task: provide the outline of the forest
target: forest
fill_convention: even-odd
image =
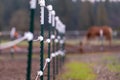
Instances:
[[[65,24],[68,31],[71,30],[85,30],[89,27],[95,25],[100,26],[104,25],[108,25],[115,29],[119,30],[120,24],[120,2],[110,2],[109,0],[105,0],[103,3],[102,1],[98,2],[91,3],[91,2],[87,0],[83,2],[84,1],[78,0],[46,0],[46,5],[52,4],[54,9],[56,12],[56,16],[59,16],[63,22]],[[29,17],[30,13],[29,4],[29,0],[0,0],[0,31],[4,30],[8,30],[12,27],[16,27],[17,30],[25,31],[28,30],[29,26]],[[35,30],[41,29],[40,28],[40,8],[38,4],[37,3],[37,7],[35,13]],[[47,27],[47,24],[46,25]]]

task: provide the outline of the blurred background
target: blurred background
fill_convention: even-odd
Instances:
[[[117,30],[119,33],[120,25],[120,8],[119,10],[120,4],[120,0],[46,0],[47,3],[45,4],[52,4],[55,11],[56,11],[56,15],[59,16],[63,23],[67,25],[66,26],[67,34],[66,35],[70,36],[74,35],[75,36],[82,35],[86,32],[83,32],[88,29],[91,26],[95,25],[99,26],[106,25],[110,26],[114,29],[112,30]],[[30,15],[29,8],[29,0],[0,0],[0,31],[9,31],[12,27],[16,27],[17,31],[27,31],[29,27],[29,13]],[[39,17],[40,15],[39,10],[39,5],[37,5],[37,8],[35,14],[35,31],[40,30],[40,22]],[[45,28],[47,28],[46,26]],[[47,16],[46,17],[47,19]],[[47,24],[46,25],[47,27]]]
[[[48,4],[52,4],[54,6],[54,10],[55,10],[58,16],[60,16],[61,19],[67,27],[67,31],[76,30],[84,30],[88,29],[88,27],[95,25],[101,26],[102,25],[108,25],[115,29],[119,30],[120,24],[120,8],[119,10],[120,4],[120,0],[95,0],[97,1],[89,0],[50,0],[46,0]],[[11,27],[15,26],[17,30],[24,31],[28,30],[29,24],[29,0],[0,0],[0,31],[7,30],[11,29]],[[39,28],[39,15],[40,17],[39,10],[39,4],[37,7],[35,19],[35,30],[38,30]]]

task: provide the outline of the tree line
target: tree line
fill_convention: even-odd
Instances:
[[[100,26],[104,25],[108,25],[115,29],[119,29],[120,23],[120,11],[119,6],[120,8],[120,2],[111,2],[108,0],[107,0],[104,2],[96,2],[92,3],[88,1],[83,2],[80,0],[76,0],[74,3],[73,0],[46,0],[47,4],[52,4],[54,8],[55,12],[56,10],[56,15],[60,16],[61,20],[66,24],[67,30],[83,30],[88,29],[88,27],[95,25]],[[29,17],[30,13],[29,8],[29,0],[0,0],[0,30],[8,30],[12,27],[16,27],[18,29],[16,30],[21,30],[23,31],[28,30],[29,26]],[[38,30],[40,26],[40,19],[39,21],[40,14],[39,10],[39,5],[37,5],[37,8],[35,14],[35,29]]]

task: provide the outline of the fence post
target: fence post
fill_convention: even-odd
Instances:
[[[64,56],[65,48],[65,30],[66,26],[62,23],[61,27],[62,27],[61,40],[60,44],[61,42],[61,48],[63,52],[62,58],[61,63],[62,61],[62,65],[64,63],[65,55]]]
[[[60,41],[60,47],[61,51],[63,51],[63,47],[62,49],[63,45],[63,35],[64,34],[60,33],[61,38]],[[59,69],[60,69],[62,65],[62,58],[63,56],[58,57],[60,58],[59,62],[60,60],[59,65],[60,66]]]
[[[52,5],[48,5],[47,7],[48,11],[48,21],[49,25],[48,28],[49,26],[48,31],[48,38],[50,41],[49,43],[48,41],[48,58],[50,59],[51,48],[51,29],[52,17],[52,12],[51,14],[52,10]],[[48,64],[48,71],[47,78],[48,76],[47,80],[50,80],[50,61]]]
[[[55,50],[55,11],[53,9],[52,14],[52,33],[51,37],[52,41],[52,51],[54,54]],[[55,80],[55,58],[53,58],[53,80]]]
[[[45,4],[45,0],[39,0],[40,8],[41,12],[40,10],[41,16],[40,15],[41,19],[41,23],[40,21],[41,24],[40,27],[42,28],[40,29],[41,31],[40,35],[43,37],[44,37],[44,10]],[[40,71],[44,72],[43,71],[43,67],[44,61],[44,41],[43,39],[40,43]],[[43,80],[43,76],[44,75],[40,76],[40,80]]]
[[[60,41],[61,46],[61,50],[64,51],[65,49],[65,33],[64,33],[60,36],[62,36],[61,43]],[[64,56],[64,53],[61,57],[61,67],[63,65],[64,61],[65,54]]]
[[[32,56],[32,41],[33,40],[29,41],[28,54],[27,68],[26,80],[31,80],[31,70]],[[34,13],[36,6],[36,0],[30,0],[30,29],[29,30],[32,34],[34,31]]]
[[[64,42],[62,47],[64,52],[65,53],[65,33],[63,34],[64,38],[63,36]],[[65,60],[65,55],[64,55],[62,59],[63,64]]]
[[[62,65],[62,57],[65,54],[63,53],[63,43],[64,43],[64,40],[63,40],[63,34],[65,33],[65,25],[61,21],[61,20],[60,20],[59,17],[57,21],[58,21],[58,23],[56,27],[57,30],[57,34],[58,34],[58,40],[59,40],[59,43],[57,44],[58,48],[60,48],[61,51],[62,51],[62,53],[61,53],[61,57],[59,55],[58,60],[57,60],[58,62],[57,63],[59,63],[59,65],[60,67],[58,68],[58,64],[57,64],[57,68],[58,68],[56,72],[59,73],[59,69],[61,68],[61,65]],[[59,61],[58,61],[59,60]]]
[[[59,49],[59,42],[60,38],[58,30],[56,30],[56,34],[58,41],[56,44],[56,51],[60,50]],[[57,75],[59,71],[58,68],[59,63],[58,59],[59,61],[59,56],[56,56],[56,73]]]

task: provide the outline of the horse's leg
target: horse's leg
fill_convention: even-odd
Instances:
[[[109,46],[112,46],[112,39],[111,38],[107,38],[107,39]]]

